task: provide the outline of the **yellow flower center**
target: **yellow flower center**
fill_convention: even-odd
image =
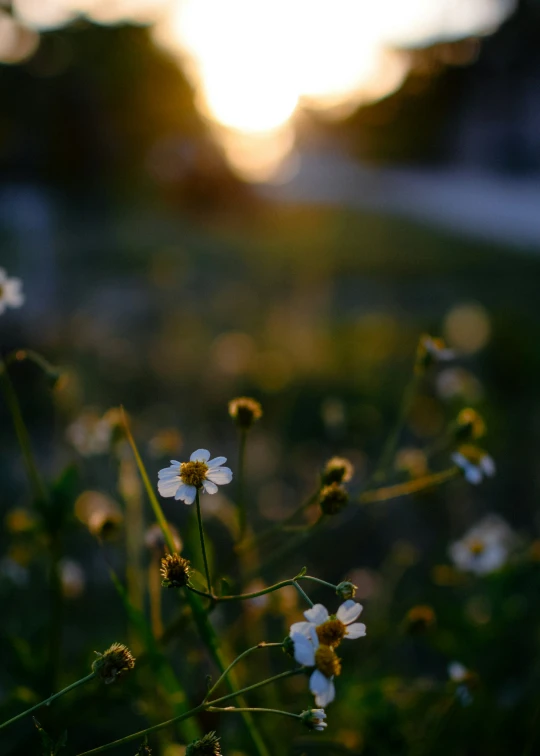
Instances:
[[[316,630],[319,641],[322,645],[332,648],[336,648],[346,634],[346,627],[339,619],[330,619],[322,624],[317,626]]]
[[[206,474],[209,468],[204,462],[200,461],[189,461],[191,462],[181,463],[180,476],[184,484],[200,488],[206,478]]]
[[[334,675],[339,675],[341,671],[341,661],[330,647],[325,645],[320,645],[315,654],[315,662],[318,669],[328,678],[332,677]]]
[[[475,541],[470,542],[469,547],[470,552],[475,556],[479,556],[483,553],[485,549],[485,545],[482,541],[478,540],[473,540]]]

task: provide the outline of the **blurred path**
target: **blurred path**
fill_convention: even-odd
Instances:
[[[279,201],[321,204],[363,209],[404,217],[484,240],[509,244],[540,253],[540,177],[516,177],[446,168],[369,168],[338,154],[320,153],[304,153],[296,176],[287,184],[262,187],[260,191],[267,197]]]

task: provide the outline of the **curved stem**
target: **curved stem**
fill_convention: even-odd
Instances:
[[[140,739],[146,735],[164,728],[193,716],[204,710],[206,710],[217,704],[235,697],[285,678],[304,672],[305,667],[300,667],[293,670],[289,670],[260,682],[244,688],[238,691],[231,693],[209,702],[204,702],[190,711],[176,717],[143,730],[94,749],[78,754],[78,756],[89,756],[92,754],[97,754],[134,740]]]
[[[252,712],[270,713],[277,714],[297,719],[301,719],[301,715],[281,710],[257,707],[209,707],[206,711],[223,713]]]
[[[259,591],[251,593],[241,594],[222,596],[218,596],[211,593],[206,593],[197,589],[190,585],[185,586],[187,589],[203,597],[210,599],[214,602],[235,601],[247,600],[261,596],[275,591],[294,583],[294,579],[288,579],[275,584]]]
[[[454,466],[446,470],[392,486],[369,490],[364,492],[359,496],[358,500],[360,504],[385,501],[414,493],[431,488],[446,482],[456,477],[460,473],[459,468]]]
[[[209,569],[206,551],[204,534],[201,511],[200,504],[200,494],[197,488],[196,497],[196,504],[199,534],[203,559],[206,578],[208,594],[212,595],[212,589]]]
[[[21,713],[0,725],[0,729],[4,728],[43,706],[48,705],[53,701],[58,698],[92,679],[97,675],[94,671],[91,674],[73,683],[62,690]]]
[[[326,587],[330,588],[335,591],[337,588],[337,586],[321,579],[306,575],[304,575],[295,579],[300,580],[308,580],[319,584]]]
[[[231,669],[244,658],[253,652],[262,648],[277,647],[282,647],[283,643],[270,643],[262,642],[257,645],[246,650],[235,659],[222,674],[206,695],[204,701],[206,702],[219,685],[227,676]]]

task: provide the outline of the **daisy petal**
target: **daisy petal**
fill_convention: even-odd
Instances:
[[[178,479],[172,479],[168,480],[158,480],[158,490],[161,496],[166,497],[172,497],[176,494],[179,487],[179,483]]]
[[[175,497],[176,500],[182,500],[186,505],[190,505],[195,501],[196,495],[197,490],[195,486],[185,485],[187,484],[182,484],[179,488]]]
[[[350,599],[349,599],[340,606],[337,612],[337,617],[343,624],[347,625],[355,621],[362,611],[362,605]]]
[[[325,677],[319,670],[315,670],[311,676],[310,681],[310,690],[315,696],[315,702],[317,706],[326,706],[335,699],[335,689],[333,681]]]
[[[179,470],[175,468],[166,468],[158,471],[158,478],[165,480],[174,478],[179,479]]]
[[[224,464],[227,460],[227,458],[223,457],[217,457],[213,459],[208,461],[207,464],[209,469],[213,469],[214,468],[219,467]]]
[[[218,487],[216,484],[209,480],[205,480],[203,483],[203,488],[206,493],[210,494],[214,494],[218,491]]]
[[[464,471],[465,479],[470,483],[475,485],[479,484],[482,480],[482,474],[481,470],[477,467],[470,464]]]
[[[181,465],[181,462],[176,460],[170,460],[171,464],[171,466],[175,466],[179,469]]]
[[[297,622],[292,625],[290,629],[289,635],[291,635],[291,637],[293,633],[299,633],[303,635],[309,639],[311,637],[310,634],[312,624],[308,622]]]
[[[210,456],[210,451],[203,449],[198,449],[192,453],[190,457],[190,461],[196,461],[205,462],[205,463],[209,460]]]
[[[324,623],[329,619],[329,614],[326,608],[321,604],[315,604],[314,606],[304,612],[304,615],[308,622],[318,625]]]
[[[354,623],[347,626],[346,634],[345,637],[351,639],[355,639],[366,636],[366,625],[362,623]]]
[[[227,484],[231,482],[233,477],[232,471],[227,467],[217,467],[219,468],[210,469],[206,475],[207,479],[219,485],[223,485]]]
[[[297,662],[305,666],[312,667],[315,663],[315,652],[312,643],[303,635],[299,633],[294,633],[290,636],[294,644],[294,657]]]

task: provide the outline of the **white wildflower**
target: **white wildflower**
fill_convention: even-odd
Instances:
[[[499,569],[506,563],[515,540],[515,534],[507,523],[500,517],[492,514],[485,517],[465,534],[463,538],[450,545],[449,550],[450,557],[458,569],[481,575],[489,574]]]
[[[173,497],[177,500],[181,500],[190,505],[194,502],[198,490],[202,489],[205,493],[214,494],[218,491],[218,485],[224,485],[231,482],[233,475],[231,469],[222,465],[227,461],[225,457],[216,457],[210,461],[210,452],[204,449],[199,449],[192,454],[189,462],[181,462],[171,459],[171,466],[158,472],[158,491],[164,497]]]
[[[335,615],[330,615],[327,609],[321,604],[316,604],[304,613],[307,622],[299,622],[292,625],[290,631],[291,638],[293,633],[300,633],[310,638],[312,629],[314,629],[320,643],[335,649],[343,638],[356,639],[366,635],[366,626],[362,623],[355,622],[364,608],[360,604],[350,599],[342,603]]]
[[[0,267],[0,315],[4,312],[7,307],[18,308],[24,304],[25,299],[21,290],[22,282],[20,278],[8,278],[6,271]]]
[[[467,481],[472,484],[479,484],[485,476],[490,477],[494,477],[496,470],[495,463],[490,455],[475,446],[467,445],[457,448],[459,449],[450,456],[455,465],[461,469]]]
[[[315,668],[310,677],[309,687],[315,698],[316,706],[324,707],[333,701],[335,697],[334,675],[340,675],[341,669],[340,660],[330,646],[320,644],[315,628],[311,626],[309,637],[299,632],[293,632],[290,637],[294,644],[294,657],[297,662],[305,666]]]

